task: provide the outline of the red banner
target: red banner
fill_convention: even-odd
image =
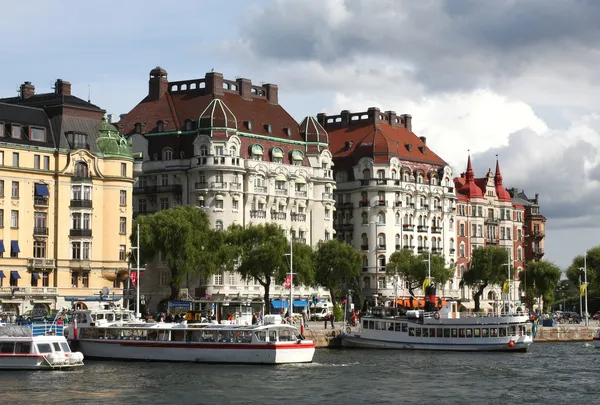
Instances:
[[[284,287],[287,289],[291,288],[291,281],[293,276],[287,275],[285,281]]]
[[[129,277],[131,282],[133,286],[136,286],[137,280],[137,272],[130,272],[130,276]]]

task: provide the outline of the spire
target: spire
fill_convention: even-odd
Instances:
[[[468,158],[466,174],[466,177],[467,181],[473,181],[474,177],[474,172],[472,166],[470,154],[469,152]]]
[[[496,185],[502,185],[502,177],[499,164],[498,155],[497,153],[496,156],[496,166],[494,179]]]

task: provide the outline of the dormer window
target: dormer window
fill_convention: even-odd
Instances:
[[[284,127],[283,130],[285,134],[289,137],[293,136],[292,135],[292,131],[291,128],[288,127]]]
[[[157,125],[157,132],[164,132],[164,122],[162,121],[158,121],[156,125]]]
[[[30,139],[34,141],[43,142],[46,140],[45,131],[45,129],[36,127],[31,127],[30,130]]]
[[[89,149],[87,134],[70,132],[72,133],[67,133],[67,139],[71,147],[71,149]]]
[[[264,128],[270,135],[272,132],[272,128],[271,124],[264,124]]]
[[[272,161],[276,163],[283,163],[283,158],[284,154],[282,149],[277,147],[276,147],[272,149],[271,153],[272,157]]]
[[[16,124],[12,124],[11,127],[11,137],[14,139],[21,139],[22,135],[22,128],[20,125]]]
[[[162,151],[162,160],[172,160],[173,158],[173,150],[170,148],[164,148]]]
[[[188,120],[185,120],[184,128],[185,126],[185,131],[191,131],[193,127],[193,124],[191,120],[187,119]]]
[[[248,120],[244,120],[243,123],[246,128],[250,131],[252,130],[252,121]]]
[[[237,157],[237,150],[236,146],[230,146],[229,151],[230,156],[233,157]]]
[[[293,150],[292,153],[291,159],[294,166],[302,166],[302,161],[303,163],[304,156],[302,152],[298,150]]]
[[[263,148],[261,145],[257,144],[256,144],[252,146],[251,151],[252,159],[255,160],[259,161],[263,160]]]
[[[208,149],[207,145],[201,145],[199,148],[199,155],[202,156],[207,156],[208,154]]]
[[[134,133],[139,134],[143,133],[142,132],[142,124],[140,123],[136,123],[134,126]]]
[[[75,177],[80,178],[89,178],[89,172],[87,163],[83,161],[77,161],[75,164],[75,168],[74,173]]]

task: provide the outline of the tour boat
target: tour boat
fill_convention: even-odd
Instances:
[[[455,351],[526,351],[533,342],[531,324],[526,314],[463,313],[457,311],[458,302],[450,301],[438,311],[410,310],[403,316],[398,316],[394,308],[374,308],[371,315],[362,317],[360,325],[357,330],[347,329],[342,335],[342,346],[363,348],[392,349],[442,350]]]
[[[600,328],[598,328],[593,338],[593,344],[595,348],[600,348]]]
[[[295,327],[284,324],[250,325],[226,325],[203,323],[196,324],[155,322],[147,322],[133,319],[131,311],[117,310],[106,310],[93,312],[88,310],[75,311],[73,324],[67,329],[67,336],[72,345],[77,348],[87,357],[103,359],[221,363],[260,363],[264,364],[307,363],[312,361],[316,345],[311,340],[304,340]]]
[[[0,327],[0,369],[40,370],[47,369],[64,369],[83,366],[83,354],[78,352],[72,352],[63,332],[63,326],[54,324],[34,324],[30,326],[23,326],[9,325]]]

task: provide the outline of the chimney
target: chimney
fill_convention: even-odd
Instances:
[[[71,94],[71,83],[67,81],[63,81],[62,79],[57,79],[55,83],[55,94],[65,96],[70,96]]]
[[[423,136],[420,136],[419,138],[424,145],[426,145],[426,140],[427,138]]]
[[[273,104],[278,104],[278,86],[274,84],[266,84],[262,86],[266,91],[266,96],[268,101]]]
[[[35,87],[29,81],[25,81],[20,87],[20,91],[21,99],[25,100],[30,98],[34,96],[35,94]]]
[[[341,121],[343,125],[349,125],[350,123],[350,111],[348,110],[342,110],[340,116],[341,114]]]
[[[390,110],[385,112],[387,116],[390,126],[394,127],[397,123],[396,124],[397,115],[395,111]]]
[[[317,120],[320,125],[324,128],[326,127],[327,115],[326,113],[318,113],[317,116]]]
[[[247,100],[252,100],[252,93],[251,95],[252,84],[250,80],[245,78],[237,78],[236,81],[238,88],[239,93],[242,99]]]
[[[151,70],[149,76],[149,98],[152,100],[159,100],[168,90],[168,83],[167,74],[166,70],[162,69],[162,68],[158,66]]]
[[[210,72],[205,74],[206,88],[208,93],[215,95],[223,95],[223,74],[216,72]]]
[[[409,131],[412,132],[412,116],[409,114],[403,114],[400,116],[401,118],[405,128]]]
[[[367,112],[368,112],[369,119],[376,125],[379,124],[380,118],[380,109],[376,107],[373,107],[369,108]]]

